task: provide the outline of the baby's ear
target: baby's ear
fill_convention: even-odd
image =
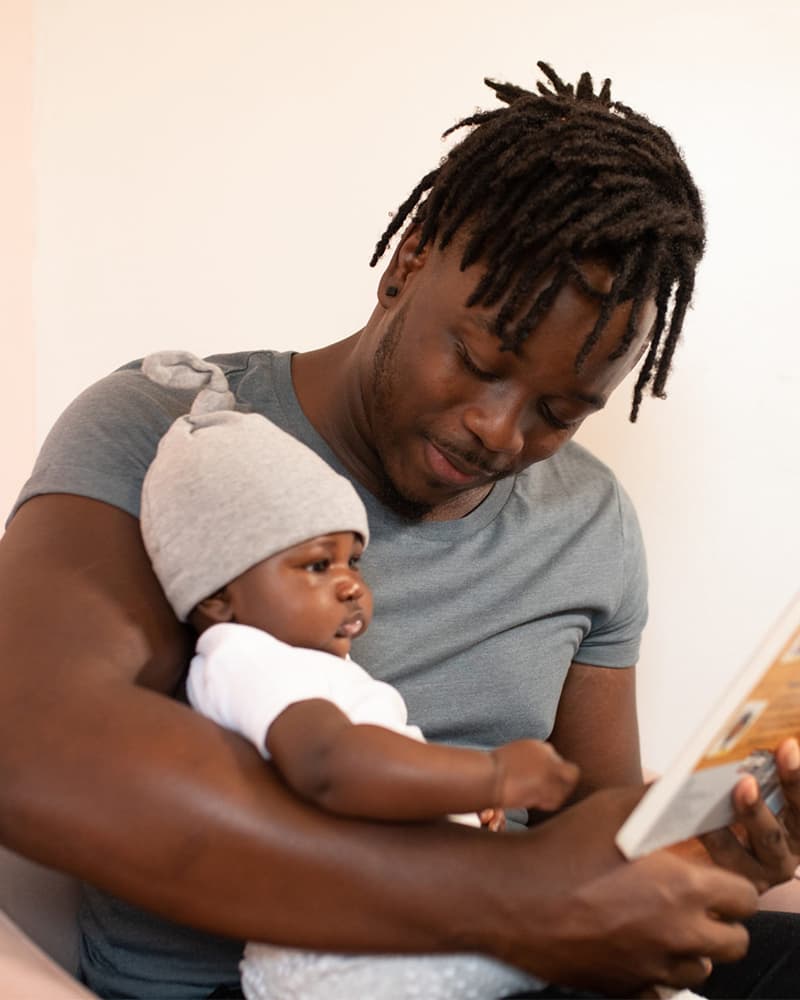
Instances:
[[[197,632],[201,633],[213,625],[234,621],[232,606],[227,588],[222,589],[199,602],[189,617],[190,622]]]

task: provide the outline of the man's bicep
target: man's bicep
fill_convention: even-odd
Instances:
[[[21,506],[0,542],[0,638],[4,653],[0,684],[4,691],[19,684],[79,684],[82,677],[115,677],[163,691],[173,691],[180,678],[189,649],[187,631],[177,622],[153,574],[140,537],[137,519],[119,509],[99,501],[67,494],[36,496]]]
[[[573,662],[563,688],[551,737],[551,741],[562,756],[580,765],[581,777],[578,789],[578,797],[604,786],[639,784],[642,780],[636,702],[635,667],[601,667]]]

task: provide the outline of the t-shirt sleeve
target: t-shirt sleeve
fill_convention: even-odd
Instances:
[[[137,517],[139,513],[141,485],[160,438],[175,418],[189,409],[193,393],[168,390],[151,382],[139,372],[138,365],[116,371],[87,389],[70,404],[55,424],[44,442],[30,477],[23,487],[10,515],[9,521],[23,503],[37,495],[52,493],[69,493],[107,502]]]
[[[208,718],[250,740],[267,759],[266,738],[271,724],[289,705],[309,699],[321,698],[334,703],[352,722],[378,724],[420,739],[419,731],[407,726],[406,706],[398,691],[388,684],[372,679],[358,664],[326,652],[290,646],[263,631],[244,625],[225,623],[212,626],[200,636],[187,679],[187,693],[190,704]]]
[[[614,555],[601,566],[593,569],[605,576],[603,582],[607,592],[616,596],[609,609],[593,614],[590,627],[574,657],[575,662],[606,667],[627,667],[638,663],[642,635],[648,616],[647,590],[648,586],[646,555],[637,515],[630,499],[621,487],[616,484],[619,524],[618,546]]]

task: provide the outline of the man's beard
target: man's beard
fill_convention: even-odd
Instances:
[[[390,419],[397,393],[396,351],[402,332],[408,307],[400,310],[388,326],[376,350],[373,362],[372,386],[374,403],[373,416],[373,426],[376,439],[375,443],[381,463],[380,481],[378,485],[377,498],[387,507],[400,517],[412,521],[420,521],[432,511],[432,505],[402,493],[386,469],[381,451],[378,447],[378,425],[390,426]]]

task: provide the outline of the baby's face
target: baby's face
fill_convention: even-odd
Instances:
[[[290,645],[321,650],[343,657],[349,653],[352,639],[366,631],[372,615],[372,594],[360,575],[358,564],[363,548],[360,538],[352,532],[342,532],[316,537],[285,550],[260,562],[232,581],[226,588],[235,622],[262,629]]]

